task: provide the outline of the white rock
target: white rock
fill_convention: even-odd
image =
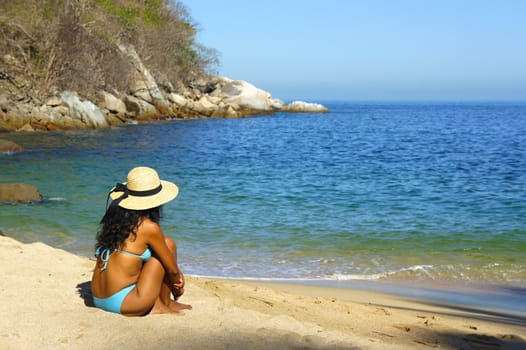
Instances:
[[[193,106],[195,110],[201,113],[208,114],[212,112],[218,108],[218,105],[212,102],[207,95],[203,95],[199,100],[195,102]]]
[[[329,112],[328,108],[320,104],[315,103],[311,103],[300,101],[295,101],[285,106],[281,109],[281,110],[285,112],[301,112],[320,113],[324,113]]]
[[[46,105],[54,107],[55,106],[59,106],[62,102],[61,98],[56,96],[53,96],[46,101]]]
[[[187,99],[183,96],[179,94],[175,93],[171,93],[167,96],[170,102],[174,103],[179,106],[185,106],[187,103]]]
[[[278,110],[282,109],[285,105],[285,104],[282,100],[278,99],[272,99],[271,102],[271,107],[274,109]]]
[[[236,80],[228,83],[221,87],[221,93],[224,97],[224,102],[228,104],[237,104],[243,109],[249,109],[265,111],[271,111],[273,103],[270,93],[260,89],[245,81],[240,80]]]
[[[72,119],[77,119],[87,126],[97,128],[102,128],[110,126],[104,115],[100,109],[94,104],[90,101],[81,101],[75,93],[68,91],[64,91],[60,96],[64,104],[69,107],[70,112],[69,114]]]
[[[126,112],[126,107],[123,101],[116,97],[114,95],[104,91],[102,91],[101,94],[101,99],[100,106],[110,111],[111,112],[124,115]]]
[[[159,113],[156,107],[150,103],[139,98],[127,95],[125,99],[125,103],[127,108],[127,113],[133,116],[138,119],[146,119],[157,116]]]
[[[235,118],[239,116],[239,114],[232,106],[228,106],[225,113],[225,117],[230,118]]]

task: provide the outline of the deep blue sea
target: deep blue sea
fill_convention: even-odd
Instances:
[[[20,205],[0,204],[0,231],[23,242],[40,241],[86,256],[92,256],[95,233],[105,209],[107,192],[118,182],[122,182],[131,168],[141,165],[156,168],[162,178],[175,182],[181,190],[178,198],[164,207],[163,230],[178,242],[181,268],[189,275],[266,279],[337,281],[374,280],[448,281],[526,287],[526,104],[496,103],[365,103],[325,102],[331,114],[279,114],[239,119],[212,119],[178,120],[157,124],[133,125],[107,130],[0,134],[1,138],[13,141],[26,148],[26,152],[0,155],[0,182],[27,182],[38,187],[48,201],[40,204]]]

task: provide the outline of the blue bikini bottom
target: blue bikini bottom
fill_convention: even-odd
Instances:
[[[121,306],[125,298],[129,293],[136,285],[135,283],[127,287],[126,287],[107,298],[98,298],[93,295],[93,299],[95,306],[106,311],[117,313],[120,313]]]

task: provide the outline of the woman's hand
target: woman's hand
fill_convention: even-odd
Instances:
[[[175,301],[179,297],[184,293],[184,289],[185,281],[183,273],[180,270],[175,276],[175,277],[172,281],[171,279],[172,287],[172,293],[174,297]]]

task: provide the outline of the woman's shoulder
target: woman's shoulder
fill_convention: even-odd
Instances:
[[[141,223],[138,228],[138,234],[141,235],[149,236],[154,235],[162,235],[162,231],[158,223],[155,222],[147,218],[145,218]]]

